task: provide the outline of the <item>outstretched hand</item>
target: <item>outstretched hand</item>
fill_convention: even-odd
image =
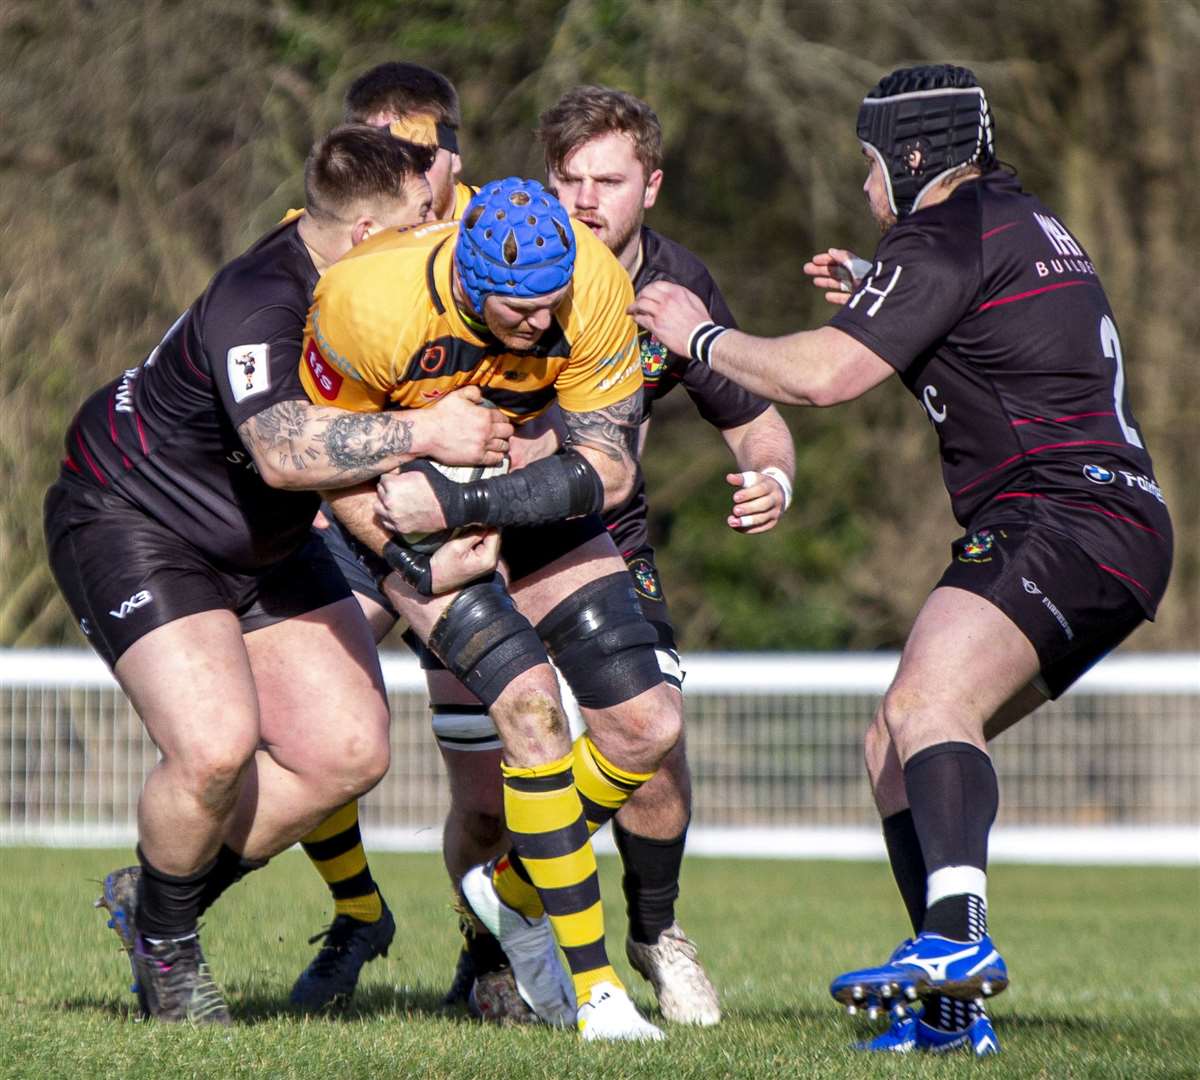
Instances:
[[[804,273],[810,277],[814,287],[825,290],[825,298],[829,303],[840,306],[845,304],[852,293],[856,291],[872,265],[845,249],[830,248],[826,251],[815,254],[803,267]]]

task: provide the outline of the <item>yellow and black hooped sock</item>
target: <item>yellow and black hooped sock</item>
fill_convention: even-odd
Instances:
[[[603,981],[622,986],[608,959],[604,939],[604,926],[596,861],[589,839],[588,827],[572,775],[572,754],[558,760],[529,768],[502,764],[506,821],[522,866],[539,894],[571,972],[578,1001],[586,1002],[594,985]]]
[[[504,903],[528,918],[533,919],[541,917],[545,912],[539,895],[515,851],[511,851],[496,860],[492,873],[493,883],[499,896]]]
[[[601,754],[586,733],[575,740],[573,751],[573,771],[575,783],[588,824],[589,833],[593,833],[614,816],[639,787],[653,777],[654,771],[647,773],[634,773],[614,765]]]
[[[335,901],[335,914],[349,916],[366,923],[376,922],[382,915],[382,899],[370,872],[359,829],[358,804],[355,800],[336,811],[319,826],[301,840],[302,847],[329,887]]]

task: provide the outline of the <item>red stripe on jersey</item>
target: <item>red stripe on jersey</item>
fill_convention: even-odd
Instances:
[[[1048,495],[1040,493],[1010,492],[996,496],[995,501],[1016,498],[1050,499],[1062,505],[1098,513],[1131,525],[1136,528],[1149,533],[1160,539],[1166,539],[1158,531],[1131,518],[1092,504],[1078,503],[1061,497]]]
[[[82,439],[81,433],[77,430],[75,435],[77,444],[85,461],[95,476],[102,486],[108,486],[109,481],[106,477],[100,470],[92,458],[85,445]]]
[[[996,227],[982,234],[981,240],[985,240],[989,238],[1005,231],[1019,224],[1016,220]]]
[[[1116,416],[1114,410],[1089,412],[1050,419],[1039,417],[1011,421],[1011,426],[1015,427],[1033,423],[1062,423],[1080,419],[1105,416]]]
[[[108,413],[110,430],[110,436],[112,443],[120,449],[119,438],[115,421],[115,407],[116,387],[115,385],[109,399]],[[121,454],[123,466],[127,469],[133,468],[132,463],[122,450]]]
[[[184,331],[181,341],[181,353],[188,367],[202,380],[208,383],[212,382],[211,377],[204,372],[197,368],[191,359],[187,344],[187,335]]]
[[[1134,578],[1116,569],[1101,563],[1095,564],[1101,569],[1120,578],[1129,582],[1142,591],[1148,596],[1153,596],[1147,588]]]
[[[980,312],[999,306],[1015,302],[1048,292],[1080,285],[1093,285],[1095,282],[1084,280],[1073,280],[1054,284],[1008,297],[986,302],[980,305],[976,310]]]
[[[135,412],[134,415],[139,439],[143,453],[148,455],[150,451],[140,415]]]
[[[80,469],[69,453],[63,461],[64,466],[76,473],[81,473]]]
[[[954,497],[963,494],[981,482],[987,477],[1020,459],[1046,450],[1076,446],[1093,445],[1121,446],[1126,444],[1109,440],[1075,440],[1041,445],[1024,452],[1013,455],[996,465],[986,470],[966,485],[952,493]]]

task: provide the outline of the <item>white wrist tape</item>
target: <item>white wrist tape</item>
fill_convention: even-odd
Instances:
[[[784,499],[784,503],[783,510],[786,511],[791,505],[793,492],[791,483],[785,473],[779,468],[774,466],[770,466],[762,470],[762,475],[771,477],[778,483],[783,493]]]

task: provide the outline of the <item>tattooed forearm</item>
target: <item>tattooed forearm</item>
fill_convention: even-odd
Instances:
[[[377,414],[345,413],[332,420],[322,439],[331,463],[346,473],[366,469],[373,475],[375,466],[387,459],[411,452],[413,443],[412,421],[401,420],[393,415]]]
[[[631,463],[636,460],[639,427],[642,417],[642,393],[640,389],[633,394],[605,408],[592,412],[580,413],[561,410],[567,430],[567,443],[578,448],[589,448],[599,451],[616,463]]]
[[[241,424],[238,431],[264,479],[274,487],[301,489],[338,488],[366,481],[406,460],[413,447],[413,423],[394,414],[353,413],[294,400],[276,403]]]

